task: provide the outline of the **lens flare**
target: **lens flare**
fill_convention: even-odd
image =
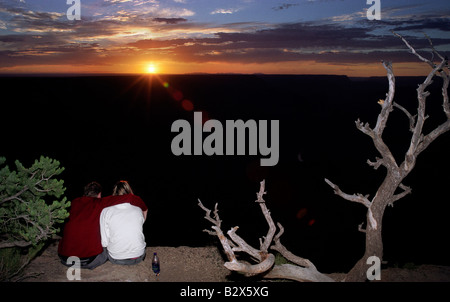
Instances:
[[[181,104],[184,110],[188,111],[192,111],[194,109],[194,105],[193,104],[190,100],[184,99]]]
[[[182,92],[178,90],[176,90],[172,93],[172,97],[177,101],[182,101],[184,97],[183,96]]]
[[[157,73],[157,69],[156,65],[155,65],[151,63],[151,64],[148,65],[146,69],[147,73],[152,74],[153,74]]]

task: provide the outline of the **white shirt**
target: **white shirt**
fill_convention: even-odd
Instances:
[[[144,217],[141,209],[128,203],[123,203],[103,209],[100,218],[100,226],[102,246],[107,248],[109,255],[113,258],[118,260],[138,257],[144,254],[146,246],[145,237],[143,233],[143,229]]]

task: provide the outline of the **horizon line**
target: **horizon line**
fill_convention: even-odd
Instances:
[[[114,76],[149,76],[147,77],[156,76],[190,76],[213,75],[225,75],[248,76],[305,76],[318,77],[322,76],[335,77],[345,77],[350,79],[359,78],[386,78],[386,76],[350,76],[343,74],[315,74],[301,73],[297,74],[285,73],[235,73],[231,72],[227,73],[211,73],[203,72],[181,73],[157,73],[153,74],[147,73],[88,73],[59,73],[46,72],[42,73],[0,73],[0,77],[4,78],[9,77],[91,77]],[[404,78],[427,77],[423,75],[412,75],[410,76],[396,76],[396,78]]]

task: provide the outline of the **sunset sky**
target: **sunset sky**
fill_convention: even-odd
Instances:
[[[423,33],[431,37],[436,49],[445,55],[450,53],[450,0],[381,0],[381,20],[368,20],[367,11],[372,5],[363,0],[294,0],[290,1],[242,0],[80,0],[81,20],[68,20],[67,11],[72,5],[63,0],[0,0],[0,73],[144,73],[149,71],[170,74],[197,73],[260,73],[283,74],[338,74],[352,76],[379,76],[386,75],[380,60],[393,61],[396,75],[424,75],[429,71],[428,66],[409,53],[404,44],[392,34],[391,29],[405,36],[415,48],[431,58],[428,42]]]

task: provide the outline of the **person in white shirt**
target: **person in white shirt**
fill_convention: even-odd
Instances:
[[[107,249],[109,261],[115,264],[130,265],[136,264],[145,259],[145,255],[146,246],[145,237],[143,233],[143,224],[146,219],[147,211],[143,212],[140,208],[127,203],[104,208],[100,217],[100,226],[102,246]],[[127,181],[120,181],[116,183],[113,191],[113,195],[133,194],[131,187]]]

